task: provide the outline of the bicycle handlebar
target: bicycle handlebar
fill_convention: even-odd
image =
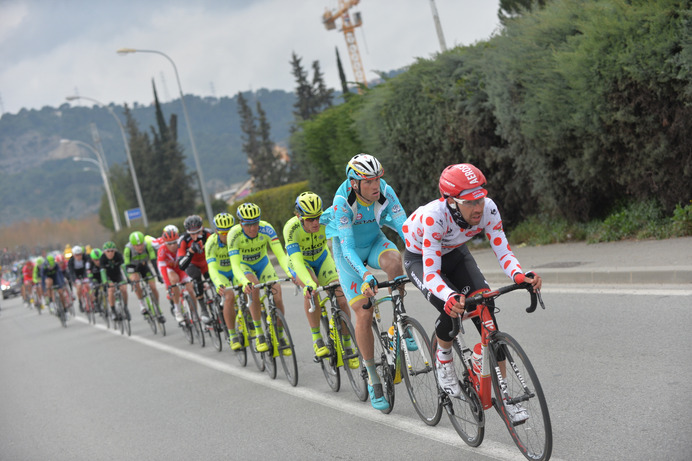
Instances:
[[[400,276],[390,281],[383,281],[377,283],[377,288],[386,288],[393,287],[397,288],[397,287],[406,283],[410,282],[409,278],[405,276]],[[370,309],[373,304],[373,298],[369,298],[367,303],[363,307],[363,309]]]
[[[293,279],[289,277],[285,277],[287,278],[281,278],[273,280],[258,284],[253,284],[253,288],[264,289],[262,288],[270,287],[277,283],[285,282],[290,281]]]
[[[327,285],[319,287],[313,290],[312,288],[308,287],[308,290],[311,294],[310,299],[309,297],[310,303],[310,307],[308,311],[310,313],[314,312],[316,308],[316,305],[312,294],[326,291],[334,289],[340,286],[340,281],[336,280]]]
[[[505,286],[491,291],[480,293],[470,298],[466,298],[465,303],[466,308],[475,306],[489,299],[494,299],[504,294],[521,289],[526,289],[529,293],[531,298],[531,302],[530,306],[526,308],[526,312],[531,313],[535,311],[538,303],[540,303],[541,307],[545,310],[545,306],[539,291],[538,292],[534,292],[530,283],[526,282],[522,282],[522,283]]]

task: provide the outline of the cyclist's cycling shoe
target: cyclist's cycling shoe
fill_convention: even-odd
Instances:
[[[417,351],[418,349],[418,345],[415,340],[411,335],[412,334],[410,330],[404,336],[405,341],[408,351]]]
[[[317,357],[323,357],[329,354],[329,349],[326,347],[322,338],[320,338],[314,342],[313,345],[314,350]]]
[[[256,338],[255,342],[256,348],[258,352],[266,352],[270,349],[267,343],[264,335],[260,335]]]
[[[235,336],[229,339],[230,346],[232,350],[237,350],[241,349],[242,345],[241,347],[240,339],[238,335]]]
[[[209,315],[209,313],[206,307],[202,307],[201,310],[201,319],[203,323],[207,324],[211,323],[211,319]]]
[[[355,369],[359,368],[360,364],[358,357],[357,356],[349,359],[348,360],[348,367],[351,369]],[[349,356],[353,355],[353,351],[350,347],[346,347],[344,351],[344,356]]]
[[[461,392],[459,381],[454,368],[453,361],[449,361],[443,363],[436,359],[436,371],[440,387],[451,397],[458,397]]]
[[[281,351],[282,355],[286,356],[290,356],[292,355],[292,351],[290,347],[288,347],[288,344],[285,338],[286,337],[281,336],[278,340],[278,344]]]
[[[142,304],[140,304],[140,312],[142,315],[146,315],[148,314],[148,310],[146,305]]]
[[[166,322],[166,318],[162,315],[159,315],[158,317],[158,321],[163,324],[164,323]]]
[[[174,310],[174,315],[176,320],[179,324],[184,322],[184,317],[178,308]]]
[[[515,426],[524,423],[529,417],[528,411],[519,404],[509,404],[505,403],[505,407],[512,423]]]
[[[389,408],[389,404],[383,394],[383,388],[381,383],[370,385],[368,383],[368,391],[370,399],[371,404],[375,409],[380,410],[385,410]]]

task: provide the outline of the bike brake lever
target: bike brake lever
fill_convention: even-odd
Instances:
[[[527,313],[531,313],[534,312],[537,306],[537,297],[536,293],[527,288],[530,292],[531,304],[526,310]],[[541,303],[542,305],[542,300]]]

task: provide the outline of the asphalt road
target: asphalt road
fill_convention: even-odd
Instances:
[[[137,313],[130,338],[90,325],[80,316],[63,329],[56,318],[24,308],[19,298],[2,301],[0,319],[0,460],[231,459],[405,459],[472,460],[523,459],[493,410],[488,411],[485,441],[479,448],[468,448],[458,437],[444,414],[438,427],[426,427],[415,414],[403,384],[398,386],[394,411],[386,416],[357,400],[346,381],[338,394],[329,390],[318,365],[312,363],[309,330],[300,304],[289,285],[284,284],[288,320],[297,348],[300,375],[297,388],[288,385],[280,368],[276,381],[257,370],[251,360],[243,369],[227,347],[220,353],[210,346],[189,345],[169,316],[167,337],[154,336]],[[553,460],[689,460],[692,452],[692,361],[689,357],[692,337],[687,330],[692,323],[692,291],[689,286],[642,289],[627,287],[550,287],[543,291],[548,310],[527,314],[522,310],[529,298],[515,292],[500,300],[499,326],[518,340],[533,362],[548,400],[554,435]],[[408,312],[431,331],[435,316],[416,291],[406,298]]]

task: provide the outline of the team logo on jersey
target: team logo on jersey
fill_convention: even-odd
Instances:
[[[348,224],[349,220],[348,217],[344,216],[340,218],[340,223],[343,225]]]
[[[361,213],[357,213],[356,218],[357,221],[362,219],[362,215]]]
[[[498,213],[497,208],[496,210],[495,208],[491,210],[491,214],[494,215],[496,215]]]
[[[400,205],[394,205],[392,208],[392,212],[394,213],[398,213],[401,209]]]
[[[478,228],[477,229],[466,232],[465,235],[468,237],[472,237],[482,232],[482,229]]]

